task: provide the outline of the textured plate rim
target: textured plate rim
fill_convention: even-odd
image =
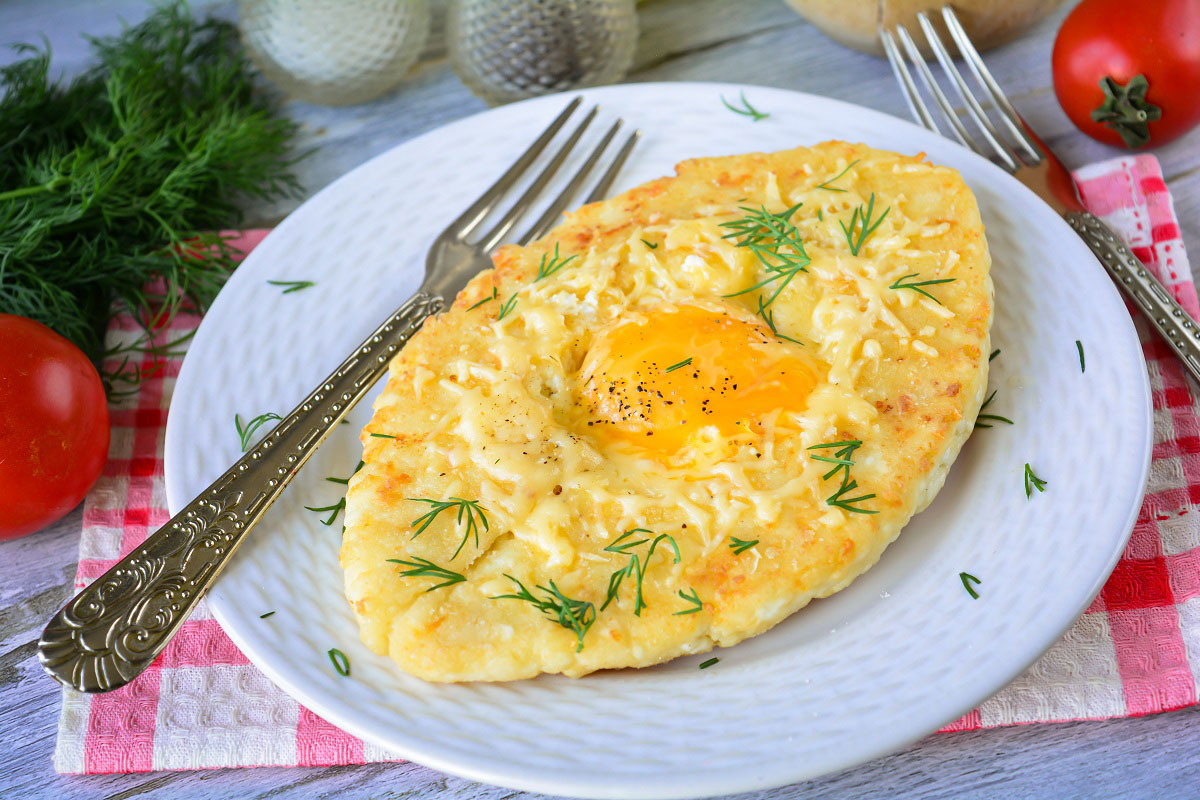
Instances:
[[[889,754],[925,736],[972,709],[1007,684],[1052,647],[1099,593],[1122,553],[1137,517],[1151,461],[1153,424],[1150,388],[1142,352],[1131,320],[1125,316],[1126,342],[1142,367],[1140,401],[1144,409],[1143,446],[1137,494],[1120,529],[1122,533],[1105,560],[1106,568],[1093,581],[1088,594],[1069,607],[1062,607],[1044,631],[1056,632],[1026,649],[999,671],[1008,677],[979,683],[973,697],[960,708],[937,715],[940,721],[917,726],[886,741],[876,738],[876,745],[839,758],[829,758],[820,767],[791,765],[752,774],[741,773],[718,779],[706,774],[701,786],[694,777],[674,776],[639,781],[636,791],[623,781],[600,785],[571,771],[541,771],[537,774],[498,761],[482,766],[453,759],[438,749],[426,750],[418,736],[400,746],[360,721],[344,706],[332,705],[310,694],[307,687],[272,669],[251,638],[244,636],[216,600],[210,605],[214,616],[246,656],[276,684],[322,717],[361,738],[389,750],[402,750],[405,758],[453,775],[516,789],[581,797],[612,798],[626,797],[673,798],[708,796],[772,788],[840,770]],[[877,124],[899,126],[923,139],[934,135],[916,125],[883,112],[831,98],[777,88],[740,84],[701,82],[631,83],[571,93],[601,99],[605,94],[638,91],[706,90],[718,93],[747,91],[788,96],[792,99],[820,104]],[[560,96],[534,98],[453,121],[392,147],[329,184],[300,206],[297,211],[360,173],[369,171],[377,160],[387,158],[395,149],[437,136],[446,126],[478,123],[482,117],[516,107],[530,107]],[[951,141],[938,139],[938,146],[957,150],[961,158],[972,161],[1017,193],[1035,197],[1032,192],[1002,170]],[[169,470],[180,441],[179,426],[173,426],[168,418],[164,459],[168,466],[167,491],[169,508],[182,506],[181,488]],[[1116,289],[1094,257],[1084,269],[1094,277],[1095,289],[1119,299]],[[1051,211],[1046,219],[1067,239],[1076,240],[1075,233]],[[186,386],[186,359],[178,386]]]

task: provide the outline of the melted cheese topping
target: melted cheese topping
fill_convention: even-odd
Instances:
[[[912,513],[931,499],[976,416],[986,377],[991,294],[986,246],[974,201],[954,171],[864,147],[835,143],[789,153],[687,162],[679,174],[577,212],[543,242],[500,250],[496,270],[474,280],[448,314],[429,322],[392,365],[392,377],[363,438],[365,467],[351,482],[343,553],[348,591],[368,643],[420,676],[441,680],[507,679],[550,671],[578,675],[602,667],[647,664],[754,635],[816,597],[835,592],[875,561]],[[632,527],[672,536],[682,553],[678,563],[659,552],[644,567],[646,608],[637,614],[625,589],[597,617],[580,652],[574,634],[527,606],[490,599],[512,591],[509,574],[531,588],[553,581],[567,596],[602,606],[612,574],[628,560],[604,547]],[[769,304],[770,326],[760,310],[778,286],[745,291],[766,279],[763,263],[724,226],[755,207],[779,215],[799,204],[791,218],[811,260]],[[462,523],[445,513],[416,539],[397,535],[425,510],[411,497],[475,499],[490,523],[456,558]],[[872,514],[854,514],[827,501],[839,487],[811,447],[849,439],[862,441],[851,469]],[[463,573],[468,580],[434,593],[386,561],[408,553]],[[872,198],[883,220],[855,254],[842,228]],[[537,280],[538,264],[557,247],[575,259],[559,271]],[[699,614],[680,616],[679,592],[694,589],[705,605]],[[909,280],[952,279],[928,288],[937,300],[895,286]],[[498,301],[470,308],[493,293],[516,301],[501,320]],[[740,557],[727,546],[733,537],[760,542]],[[817,188],[852,164],[833,190]],[[499,646],[490,632],[501,627],[513,633]]]

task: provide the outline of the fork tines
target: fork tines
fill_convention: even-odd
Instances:
[[[895,32],[879,29],[881,41],[913,117],[931,131],[942,133],[914,80],[909,67],[900,51],[901,44],[925,89],[932,97],[950,128],[951,135],[965,146],[1012,171],[1023,165],[1034,166],[1042,161],[1043,155],[1037,141],[1028,133],[1022,120],[991,74],[950,6],[941,8],[940,16],[962,59],[967,66],[978,88],[978,95],[967,83],[927,11],[918,12],[917,19],[925,38],[961,103],[957,109],[950,101],[922,56],[914,39],[903,25],[897,25]],[[963,114],[969,119],[975,132],[971,132],[962,120]],[[984,96],[985,102],[981,103],[977,96]],[[999,119],[999,128],[993,120]]]
[[[591,107],[520,196],[488,231],[476,239],[475,234],[486,217],[498,208],[500,202],[547,147],[582,103],[580,98],[574,98],[532,144],[500,178],[450,226],[462,242],[471,239],[471,244],[486,252],[498,245],[528,212],[558,172],[598,113],[598,106]],[[623,124],[623,120],[617,119],[607,130],[572,177],[531,226],[516,241],[523,245],[545,234],[557,221],[580,190]],[[586,198],[587,203],[604,198],[638,138],[639,132],[635,131],[626,137],[618,152]]]

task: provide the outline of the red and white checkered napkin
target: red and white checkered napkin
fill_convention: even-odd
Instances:
[[[1153,461],[1146,497],[1128,548],[1099,597],[1063,638],[1026,673],[947,730],[961,730],[1021,723],[1130,716],[1175,709],[1196,703],[1200,673],[1200,415],[1182,369],[1168,349],[1139,321],[1138,327],[1150,372],[1155,416]],[[349,764],[388,759],[390,755],[333,727],[280,691],[240,653],[202,604],[158,660],[133,684],[110,694],[84,695],[65,690],[54,767],[63,773],[101,773],[239,766],[282,765],[313,766]],[[86,501],[76,587],[82,588],[167,520],[162,455],[165,416],[181,361],[173,359],[133,397],[113,404],[110,462]],[[1171,202],[1155,157],[1142,155],[1090,166],[1075,173],[1088,207],[1124,236],[1136,254],[1156,272],[1193,317],[1200,318],[1200,308]],[[199,317],[180,316],[163,336],[171,337],[195,328]],[[130,319],[116,319],[109,334],[114,342],[135,332]],[[243,249],[253,248],[266,232],[248,233]]]

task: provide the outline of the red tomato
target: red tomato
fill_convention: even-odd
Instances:
[[[104,388],[94,365],[74,344],[40,323],[18,316],[0,313],[0,540],[27,535],[57,520],[77,506],[103,469],[109,446],[109,418]]]
[[[1052,53],[1053,82],[1058,101],[1073,123],[1086,134],[1108,144],[1133,148],[1163,144],[1181,136],[1200,123],[1200,0],[1084,0],[1068,15],[1058,33]]]

